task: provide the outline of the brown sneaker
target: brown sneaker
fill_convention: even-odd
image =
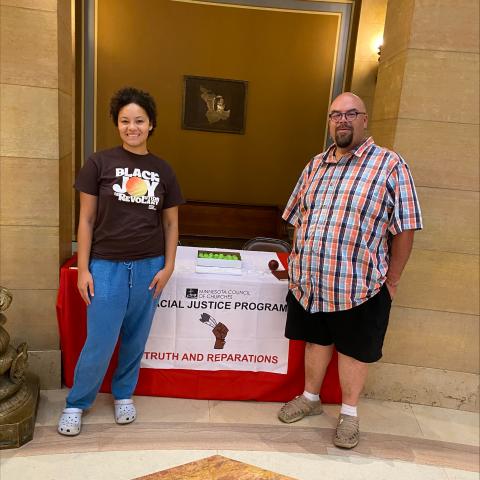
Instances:
[[[358,417],[348,415],[344,414],[340,414],[337,425],[336,432],[333,442],[337,447],[345,448],[349,449],[354,447],[358,444],[359,440],[359,421]]]
[[[283,405],[278,414],[278,418],[285,423],[292,423],[302,419],[306,416],[317,415],[323,413],[323,408],[320,400],[318,401],[311,401],[302,395],[300,395],[284,405]]]

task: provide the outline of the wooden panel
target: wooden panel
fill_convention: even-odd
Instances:
[[[192,244],[192,241],[200,246],[211,244],[216,242],[216,246],[221,247],[231,245],[237,248],[246,240],[259,236],[276,238],[287,239],[286,223],[281,219],[281,210],[276,206],[264,206],[237,204],[217,203],[190,201],[180,207],[179,216],[179,223],[180,237],[183,244]]]

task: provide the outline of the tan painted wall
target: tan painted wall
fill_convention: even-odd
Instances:
[[[414,250],[402,280],[392,313],[390,330],[387,336],[383,361],[367,388],[369,396],[385,395],[389,398],[472,410],[478,407],[479,338],[479,142],[479,61],[478,0],[462,0],[453,3],[447,0],[389,0],[385,29],[385,41],[381,58],[371,128],[377,142],[394,149],[405,157],[413,172],[423,211],[425,229],[416,235]]]
[[[322,150],[338,20],[338,16],[259,10],[173,2],[165,0],[143,0],[141,9],[120,8],[115,0],[101,0],[98,12],[98,149],[114,145],[119,141],[108,114],[108,101],[113,91],[127,84],[139,86],[151,92],[157,100],[159,113],[158,128],[151,140],[151,150],[163,156],[174,166],[186,197],[199,200],[284,205],[303,167],[312,156]],[[249,81],[246,129],[245,135],[202,132],[180,129],[184,74],[245,80]]]

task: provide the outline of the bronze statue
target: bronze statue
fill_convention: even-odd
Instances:
[[[6,321],[6,316],[1,312],[6,310],[12,302],[12,293],[0,286],[0,449],[19,447],[33,438],[33,434],[39,395],[39,382],[37,377],[27,373],[27,362],[28,358],[27,343],[23,343],[16,348],[10,346],[10,337],[7,331],[2,326]]]

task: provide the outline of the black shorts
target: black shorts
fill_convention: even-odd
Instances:
[[[378,293],[360,305],[344,311],[308,313],[299,303],[290,291],[287,296],[287,319],[285,331],[285,337],[294,340],[302,340],[307,342],[325,346],[334,344],[338,352],[366,363],[377,362],[382,356],[382,348],[388,324],[391,305],[391,298],[385,283]]]

